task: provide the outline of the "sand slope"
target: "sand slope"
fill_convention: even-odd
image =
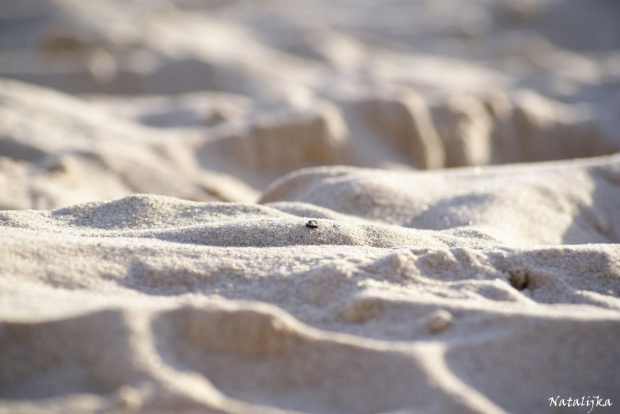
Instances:
[[[221,1],[217,0],[0,0],[0,413],[495,413],[614,413],[620,402],[620,19],[617,0],[430,1],[372,0]],[[611,399],[613,407],[552,407],[548,398],[595,398]]]

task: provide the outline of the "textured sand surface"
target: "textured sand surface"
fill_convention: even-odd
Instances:
[[[0,413],[581,413],[592,407],[553,407],[548,398],[609,399],[613,406],[592,408],[594,413],[614,413],[620,405],[620,65],[620,6],[615,0],[323,1],[251,1],[0,0]]]

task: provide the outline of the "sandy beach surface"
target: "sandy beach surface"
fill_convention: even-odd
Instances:
[[[0,413],[423,413],[616,413],[620,404],[620,25],[620,4],[612,0],[327,1],[105,0],[0,0]]]

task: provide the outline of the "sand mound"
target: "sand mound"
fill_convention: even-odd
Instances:
[[[0,413],[506,413],[613,412],[620,403],[620,87],[620,8],[615,0],[598,0],[595,7],[579,0],[475,1],[329,1],[109,0],[0,0]],[[553,406],[571,398],[585,406]],[[598,397],[614,406],[596,407]]]
[[[91,203],[52,211],[7,211],[0,214],[2,278],[1,396],[8,410],[110,410],[243,412],[280,409],[307,412],[388,412],[406,409],[427,412],[523,412],[547,405],[549,396],[597,393],[617,398],[616,349],[620,304],[620,251],[617,246],[618,166],[618,156],[587,161],[434,173],[401,173],[351,169],[304,170],[284,179],[262,197],[267,205],[200,203],[159,196],[137,195],[110,202]],[[470,202],[480,188],[486,188],[480,203]],[[531,203],[515,203],[515,193]],[[541,243],[582,245],[544,247]],[[530,205],[538,193],[535,215]],[[452,203],[446,204],[446,194],[453,194]],[[305,225],[313,218],[319,227]]]
[[[620,159],[617,155],[592,161],[580,161],[540,164],[535,169],[527,166],[493,167],[454,170],[437,173],[394,173],[348,168],[322,168],[299,171],[284,177],[272,185],[262,196],[261,203],[277,203],[283,201],[303,202],[382,223],[420,229],[440,230],[458,228],[473,228],[483,231],[507,244],[563,244],[616,243],[620,241],[619,214],[620,198],[618,194]]]

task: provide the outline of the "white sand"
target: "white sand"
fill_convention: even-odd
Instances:
[[[219,2],[215,1],[128,2],[119,0],[24,0],[0,5],[0,55],[0,413],[565,413],[587,413],[591,407],[552,407],[548,398],[609,399],[613,407],[594,407],[592,413],[613,413],[620,405],[620,37],[620,7],[611,0],[594,7],[572,0],[506,2],[497,0],[412,2],[374,1]]]

